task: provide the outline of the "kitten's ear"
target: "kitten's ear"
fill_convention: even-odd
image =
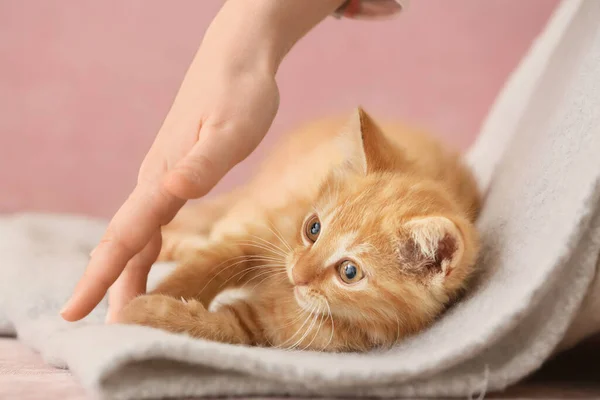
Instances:
[[[358,107],[354,112],[338,137],[347,164],[350,168],[358,172],[366,174],[372,172],[388,170],[393,168],[393,159],[390,154],[390,145],[378,126],[374,121],[362,108]]]
[[[411,272],[431,276],[431,275],[446,277],[450,275],[462,259],[464,251],[464,240],[460,231],[454,223],[447,218],[438,216],[413,219],[404,225],[399,251],[400,259],[402,266]]]

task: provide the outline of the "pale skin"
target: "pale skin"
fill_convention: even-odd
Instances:
[[[105,234],[92,254],[85,272],[60,314],[65,320],[74,321],[85,317],[109,291],[109,311],[106,321],[114,322],[118,313],[135,297],[146,292],[146,279],[152,265],[157,259],[162,244],[161,227],[167,224],[188,200],[203,197],[232,168],[247,157],[257,146],[266,134],[277,112],[279,97],[275,76],[279,65],[295,43],[341,5],[344,0],[228,0],[210,25],[167,116],[140,168],[137,184],[129,197],[113,217]]]

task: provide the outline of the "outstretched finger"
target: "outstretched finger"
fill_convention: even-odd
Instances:
[[[144,249],[133,257],[128,263],[123,272],[109,290],[109,306],[106,321],[109,323],[116,322],[118,315],[124,306],[134,298],[146,292],[147,277],[152,266],[157,258],[161,248],[162,239],[160,230],[158,230]]]
[[[87,315],[100,301],[125,268],[128,262],[148,244],[159,227],[171,220],[184,203],[184,201],[170,194],[161,187],[142,187],[138,186],[115,215],[98,247],[96,248],[83,276],[75,287],[74,293],[61,312],[62,317],[69,321],[79,320]]]

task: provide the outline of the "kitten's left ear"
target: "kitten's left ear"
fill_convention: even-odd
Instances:
[[[340,134],[339,138],[346,161],[349,166],[356,171],[365,174],[380,171],[389,170],[394,168],[394,159],[391,145],[373,119],[359,106],[354,112]]]
[[[433,275],[446,277],[450,275],[458,265],[463,257],[465,246],[463,236],[458,228],[452,221],[444,217],[437,216],[412,219],[403,226],[404,233],[401,238],[399,253],[402,266],[409,271],[422,275]]]

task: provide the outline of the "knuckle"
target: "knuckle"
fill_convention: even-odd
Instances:
[[[118,224],[112,223],[105,236],[100,243],[103,246],[109,247],[115,250],[119,254],[124,254],[129,257],[130,257],[137,253],[141,250],[141,246],[135,235],[132,234],[128,235],[123,234]]]
[[[199,181],[209,176],[211,176],[218,171],[217,165],[212,159],[203,154],[199,153],[189,158],[189,162],[185,166],[188,174],[189,174],[195,178],[195,180]]]

